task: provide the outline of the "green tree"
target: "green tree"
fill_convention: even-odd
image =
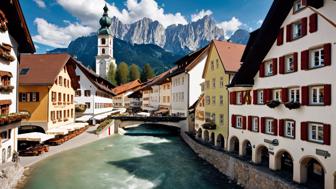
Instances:
[[[134,64],[132,64],[129,68],[129,73],[130,81],[133,81],[141,78],[140,77],[141,74],[138,66]]]
[[[154,70],[152,68],[149,64],[145,64],[143,70],[141,77],[142,82],[146,82],[147,81],[155,76]]]
[[[112,64],[110,64],[109,70],[107,74],[107,80],[111,82],[113,85],[117,85],[116,76],[116,69],[114,65]]]
[[[124,62],[122,62],[118,65],[116,75],[116,79],[119,85],[123,84],[128,82],[129,73],[128,69],[128,65]]]

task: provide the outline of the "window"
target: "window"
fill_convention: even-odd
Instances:
[[[11,158],[12,152],[12,147],[10,146],[8,146],[7,151],[7,159]]]
[[[180,78],[182,79],[182,85],[184,85],[184,77]]]
[[[206,104],[209,105],[210,105],[210,97],[208,96],[206,96]]]
[[[205,114],[205,118],[208,122],[210,119],[211,114],[208,112],[206,112]]]
[[[273,74],[273,62],[271,61],[269,61],[265,63],[265,75],[268,76],[272,76]]]
[[[219,67],[219,61],[220,60],[216,59],[216,66],[217,70]]]
[[[211,69],[213,72],[214,68],[214,61],[211,61]]]
[[[223,88],[224,86],[224,78],[222,77],[220,77],[220,88]]]
[[[26,93],[21,93],[21,100],[22,102],[26,102],[27,100]]]
[[[31,94],[31,98],[32,100],[30,101],[37,102],[39,101],[39,93],[37,92],[32,92]]]
[[[62,100],[62,94],[60,93],[58,93],[58,102],[61,102]]]
[[[105,54],[106,52],[104,48],[102,50],[102,54]]]
[[[291,56],[286,56],[285,59],[285,71],[286,73],[290,73],[295,71],[294,64],[294,59],[293,55],[289,55]]]
[[[64,87],[67,87],[67,80],[65,78],[63,79]]]
[[[236,95],[236,104],[242,104],[242,94],[243,96],[242,92],[237,92]]]
[[[216,96],[212,96],[212,104],[215,105],[216,103]]]
[[[242,116],[236,116],[236,128],[242,128]]]
[[[286,120],[285,123],[285,128],[284,135],[287,137],[294,138],[295,128],[295,122],[293,121]]]
[[[273,94],[272,97],[273,95],[273,100],[278,101],[280,102],[281,100],[281,90],[279,89],[275,89],[277,90],[273,90]]]
[[[220,105],[223,105],[225,103],[223,101],[224,99],[222,95],[220,95],[219,97],[220,103]]]
[[[319,105],[324,104],[324,87],[311,87],[311,91],[310,96],[311,101],[310,103],[314,105]]]
[[[297,22],[296,22],[292,24],[292,39],[296,39],[302,37],[302,25],[301,21]]]
[[[324,66],[324,49],[322,48],[318,48],[320,49],[311,50],[310,53],[310,68],[316,68]]]
[[[220,114],[220,124],[223,125],[224,123],[224,115],[222,114]]]
[[[90,109],[90,102],[86,102],[86,104],[85,102],[86,108]]]
[[[31,69],[27,68],[22,68],[20,72],[20,75],[26,75],[29,71]]]
[[[275,129],[273,125],[274,120],[272,119],[266,119],[266,123],[265,132],[268,134],[275,134]]]
[[[206,89],[209,89],[210,87],[210,81],[206,81]]]
[[[314,123],[310,123],[309,126],[309,140],[312,141],[316,142],[323,143],[323,125],[321,124]]]
[[[289,101],[292,102],[300,102],[300,90],[297,88],[291,88],[293,89],[289,89]]]
[[[214,77],[212,80],[212,88],[216,88],[216,79]]]
[[[66,94],[63,94],[63,103],[67,102],[66,101]]]
[[[258,92],[257,90],[257,98],[258,102],[257,100],[258,104],[263,104],[264,103],[263,94],[263,90],[259,90]]]
[[[252,131],[258,132],[259,130],[259,121],[258,117],[252,117]]]
[[[56,92],[52,92],[52,102],[56,102]]]
[[[295,13],[301,10],[305,7],[302,2],[302,0],[296,0],[293,5],[293,12]]]
[[[84,96],[89,97],[87,96],[91,96],[91,91],[89,90],[85,90],[84,92]]]
[[[107,39],[103,38],[102,37],[101,42],[102,45],[106,44],[106,40]]]
[[[211,119],[212,117],[212,121],[215,122],[216,122],[216,115],[217,114],[213,113]]]

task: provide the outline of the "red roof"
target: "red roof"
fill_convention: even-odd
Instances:
[[[214,47],[215,47],[219,56],[224,67],[225,71],[230,72],[237,72],[241,65],[241,61],[240,61],[245,48],[245,45],[238,44],[230,42],[224,41],[213,40]]]
[[[125,84],[115,87],[112,91],[117,95],[121,94],[128,91],[136,88],[140,86],[141,86],[141,84],[140,80],[135,80],[130,82],[129,82]]]

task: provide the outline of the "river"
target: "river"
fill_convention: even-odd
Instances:
[[[206,162],[199,158],[180,138],[177,134],[166,129],[159,127],[154,128],[146,126],[141,126],[127,131],[132,136],[122,135],[118,135],[89,144],[51,157],[37,164],[34,168],[24,188],[31,189],[138,189],[147,189],[151,188],[170,189],[192,189],[241,188],[236,185],[231,183],[227,178]]]

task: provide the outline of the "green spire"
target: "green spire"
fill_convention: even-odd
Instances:
[[[110,35],[111,33],[110,29],[108,28],[111,26],[112,22],[111,18],[108,15],[108,8],[106,3],[103,9],[104,11],[104,13],[99,22],[101,26],[99,30],[98,29],[98,34],[101,35]]]

